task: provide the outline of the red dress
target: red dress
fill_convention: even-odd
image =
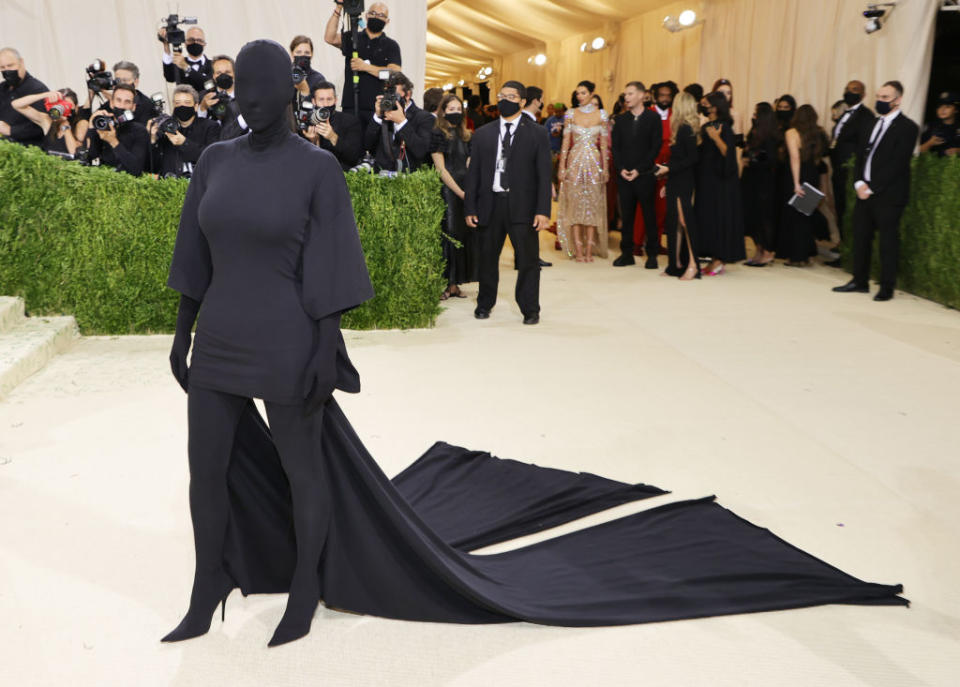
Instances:
[[[656,185],[655,207],[658,235],[658,239],[662,237],[666,213],[666,200],[663,192],[666,185],[666,177],[657,180]],[[655,161],[659,164],[668,164],[670,157],[670,149],[671,131],[670,120],[672,116],[672,107],[667,113],[667,118],[662,120],[663,126],[663,142],[659,153]],[[634,228],[634,238],[635,254],[641,254],[645,239],[645,229],[642,212],[642,207],[638,204],[635,217]],[[649,108],[659,115],[655,107]]]

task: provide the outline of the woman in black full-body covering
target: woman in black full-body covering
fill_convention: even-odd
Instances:
[[[756,105],[752,128],[748,134],[743,154],[744,164],[741,182],[746,233],[753,239],[757,251],[745,264],[749,266],[760,267],[768,265],[774,261],[777,244],[776,240],[779,210],[778,177],[780,173],[780,153],[783,140],[774,109],[769,103],[761,102]]]
[[[658,165],[657,176],[667,174],[665,231],[668,245],[668,265],[663,274],[687,280],[701,277],[692,236],[696,236],[696,219],[693,204],[696,187],[696,167],[699,156],[698,138],[700,125],[696,101],[690,94],[680,93],[673,103],[671,125],[673,135],[668,166]]]
[[[444,225],[447,236],[443,236],[443,252],[445,263],[445,275],[448,285],[441,298],[446,299],[452,297],[465,298],[459,285],[479,281],[479,234],[466,225],[463,198],[463,187],[470,155],[470,133],[464,120],[462,101],[456,95],[446,94],[440,104],[435,128],[432,133],[431,152],[435,168],[439,171],[444,185],[442,191],[447,207]],[[456,245],[450,238],[461,244]]]
[[[713,261],[703,270],[706,275],[713,276],[722,274],[726,263],[736,262],[745,259],[744,233],[739,176],[734,132],[729,112],[729,103],[723,93],[710,93],[701,102],[701,111],[708,119],[701,131],[702,142],[698,169],[696,207],[698,230],[697,244],[700,255],[710,256]]]

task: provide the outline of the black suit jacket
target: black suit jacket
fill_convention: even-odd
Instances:
[[[876,114],[862,103],[851,115],[845,123],[838,136],[831,151],[831,161],[834,170],[839,169],[841,165],[855,155],[866,145],[876,120]]]
[[[169,83],[175,83],[188,84],[192,86],[201,94],[204,92],[204,84],[208,79],[212,79],[212,61],[204,54],[198,71],[192,69],[185,71],[173,63],[167,64],[163,63],[163,73],[165,80]]]
[[[350,113],[338,111],[332,113],[329,122],[338,139],[335,147],[325,138],[320,136],[318,146],[334,154],[345,172],[357,164],[363,155],[363,135],[359,119]]]
[[[157,142],[153,149],[151,156],[153,167],[152,171],[162,176],[191,176],[195,165],[204,149],[211,144],[220,140],[221,126],[216,120],[205,118],[196,117],[190,127],[181,130],[186,140],[182,145],[176,146],[162,133],[158,133]]]
[[[532,226],[535,215],[551,216],[551,186],[552,166],[549,136],[546,129],[521,114],[517,121],[518,125],[512,139],[508,170],[510,179],[510,222]],[[464,185],[465,196],[464,209],[465,215],[477,215],[480,225],[488,224],[492,215],[494,199],[493,184],[495,175],[497,154],[500,143],[500,120],[496,119],[476,130],[471,142],[471,158]]]
[[[618,170],[636,170],[642,175],[653,173],[656,159],[663,144],[663,126],[660,116],[653,111],[645,109],[642,114],[636,117],[629,111],[617,115],[614,119],[611,141],[614,167]]]
[[[873,193],[872,199],[893,205],[906,205],[909,199],[911,162],[919,134],[919,126],[902,113],[892,120],[876,147],[871,164],[871,178],[868,183]],[[864,180],[866,162],[870,149],[868,133],[867,141],[858,152],[854,181]]]
[[[398,133],[399,141],[394,144],[392,152],[387,150],[382,131],[382,126],[373,121],[366,127],[364,147],[374,155],[376,163],[379,168],[392,171],[396,170],[396,158],[399,153],[399,142],[402,142],[406,150],[404,171],[415,171],[430,160],[430,147],[432,132],[436,121],[433,116],[412,103],[404,112],[408,121]],[[392,140],[394,127],[393,122],[386,122],[389,136]]]

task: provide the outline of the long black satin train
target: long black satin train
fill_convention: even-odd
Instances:
[[[628,624],[839,603],[906,605],[901,586],[865,583],[821,561],[730,512],[709,498],[672,503],[508,552],[491,555],[469,554],[468,550],[551,527],[615,505],[667,493],[653,486],[624,484],[593,475],[537,467],[439,443],[393,480],[388,479],[365,449],[336,402],[331,399],[324,415],[322,446],[334,514],[318,572],[323,600],[327,607],[398,619],[468,623],[527,621],[548,625],[593,626]],[[240,422],[228,479],[232,510],[223,563],[245,594],[286,592],[296,562],[289,489],[268,429],[251,402]]]

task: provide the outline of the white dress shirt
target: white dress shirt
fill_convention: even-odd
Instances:
[[[669,108],[666,110],[662,110],[659,105],[655,105],[655,110],[659,115],[662,121],[665,121],[669,119],[671,115],[671,112]]]
[[[840,118],[835,126],[833,133],[834,142],[838,138],[844,125],[845,125],[857,110],[862,105],[862,101],[849,108]]]
[[[870,145],[870,150],[864,168],[864,172],[863,179],[856,182],[855,186],[858,190],[863,186],[867,185],[871,182],[872,160],[875,152],[885,134],[889,129],[892,122],[900,113],[900,109],[897,108],[879,119],[875,125],[869,141]]]
[[[516,117],[511,121],[507,121],[501,117],[500,120],[500,131],[498,140],[496,157],[495,162],[495,173],[492,188],[494,192],[502,192],[508,189],[501,188],[500,181],[500,167],[503,149],[503,140],[506,133],[506,125],[511,125],[510,131],[511,145],[512,147],[521,119],[520,117]]]
[[[399,123],[395,123],[394,133],[398,132],[409,122],[409,116],[408,118]],[[373,117],[373,121],[378,125],[382,123],[383,121],[375,111]],[[404,113],[406,114],[413,103],[411,99],[406,105],[404,109]]]

